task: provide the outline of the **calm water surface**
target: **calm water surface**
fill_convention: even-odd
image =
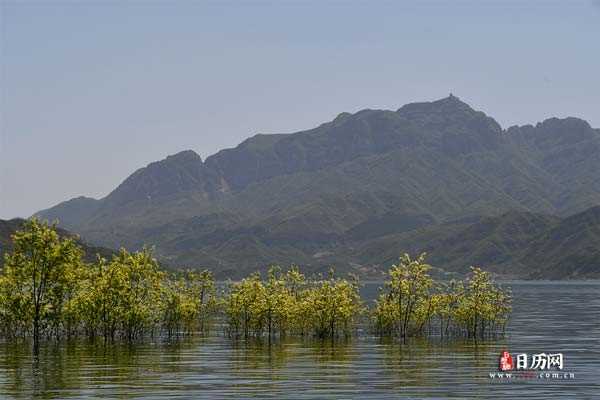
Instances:
[[[600,398],[600,282],[536,283],[513,282],[509,285],[513,288],[514,308],[507,337],[478,344],[468,341],[421,340],[402,346],[392,341],[382,341],[365,333],[347,342],[325,343],[310,341],[288,340],[271,344],[233,342],[217,334],[204,338],[192,338],[173,343],[148,343],[131,346],[121,345],[103,346],[81,342],[44,345],[38,358],[33,358],[27,345],[0,343],[0,398],[135,398],[158,399],[185,398],[282,398],[305,399],[334,398],[415,398],[428,399],[451,398],[516,398],[539,399],[560,398],[587,399]],[[563,352],[564,370],[576,374],[573,380],[535,380],[502,382],[491,380],[488,374],[497,370],[499,352],[504,349],[517,353]],[[367,284],[363,289],[364,298],[374,297],[378,284]]]

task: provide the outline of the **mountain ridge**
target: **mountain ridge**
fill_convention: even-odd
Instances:
[[[203,160],[197,153],[187,150],[140,168],[102,199],[77,198],[37,213],[41,218],[60,221],[61,226],[80,233],[87,239],[111,247],[138,248],[146,244],[155,245],[160,256],[175,263],[214,263],[223,269],[248,268],[297,256],[297,262],[321,268],[328,257],[312,255],[335,253],[350,240],[366,242],[394,231],[408,231],[431,225],[470,218],[495,217],[511,210],[555,215],[563,217],[583,211],[600,203],[600,130],[592,129],[587,122],[576,118],[549,118],[537,124],[503,129],[493,118],[452,96],[432,102],[410,103],[394,111],[365,109],[352,114],[342,113],[332,120],[312,129],[287,134],[255,135],[233,148],[222,150]]]
[[[359,116],[363,114],[375,112],[380,113],[394,113],[394,111],[384,110],[363,109],[353,113],[343,112],[331,121],[320,125],[319,127],[308,130],[284,134],[257,134],[245,140],[235,147],[221,150],[214,154],[207,157],[203,162],[201,156],[191,149],[184,150],[168,156],[162,160],[152,162],[145,166],[138,169],[127,178],[114,190],[104,197],[99,199],[84,196],[80,196],[66,201],[61,204],[80,199],[100,201],[109,197],[130,179],[147,170],[170,161],[179,160],[197,161],[199,167],[206,167],[206,165],[215,165],[219,163],[212,160],[222,155],[242,148],[255,147],[261,148],[263,146],[254,146],[254,142],[259,138],[271,144],[274,144],[281,139],[295,135],[314,131],[320,128],[334,123],[339,120],[342,114],[345,119]],[[514,135],[516,130],[535,130],[551,124],[554,126],[558,123],[568,122],[580,124],[585,127],[591,132],[595,132],[596,137],[600,137],[600,129],[592,129],[588,122],[582,119],[575,117],[570,117],[561,118],[551,117],[539,122],[537,122],[535,126],[530,124],[520,125],[514,125],[504,129],[491,117],[480,111],[475,111],[467,104],[459,100],[459,98],[451,94],[449,97],[431,102],[418,102],[406,104],[395,111],[395,113],[403,113],[414,114],[414,108],[436,104],[447,104],[448,102],[461,105],[474,114],[479,114],[489,120],[495,131],[506,136]],[[46,209],[33,214],[36,215],[47,210]],[[407,110],[413,110],[413,113]]]

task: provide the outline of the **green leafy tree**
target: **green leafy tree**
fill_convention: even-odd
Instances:
[[[68,297],[72,296],[74,289],[72,281],[77,274],[77,270],[81,265],[82,251],[72,238],[60,238],[54,226],[34,219],[25,222],[23,229],[13,235],[14,251],[10,254],[6,255],[1,283],[3,305],[9,307],[8,312],[15,318],[23,317],[26,324],[30,325],[35,348],[38,343],[43,330],[50,326],[57,330],[61,322],[63,307]]]
[[[216,298],[214,280],[211,273],[205,270],[198,273],[188,269],[184,274],[180,274],[179,279],[175,278],[166,280],[163,295],[164,308],[163,323],[165,330],[170,337],[179,332],[190,334],[196,331],[205,332],[209,326],[210,318],[216,310],[217,303]]]
[[[376,326],[380,332],[390,334],[396,333],[405,340],[409,336],[422,333],[425,323],[429,321],[435,310],[434,298],[432,295],[433,281],[428,272],[431,267],[425,263],[425,253],[414,259],[407,254],[400,257],[399,263],[392,266],[389,272],[390,279],[385,284],[385,293],[381,294],[376,304],[375,313]]]
[[[464,295],[459,300],[457,312],[457,319],[469,337],[480,338],[499,327],[503,330],[511,309],[510,305],[511,299],[509,293],[503,290],[493,283],[489,273],[477,267],[471,267],[471,272],[467,278]]]
[[[358,280],[354,279],[350,281],[332,277],[326,280],[307,281],[297,268],[293,267],[283,275],[278,267],[270,268],[267,281],[262,281],[259,274],[254,274],[239,282],[231,284],[225,302],[225,309],[230,335],[247,337],[266,335],[270,338],[275,335],[284,335],[290,333],[302,335],[310,334],[320,338],[334,337],[342,335],[349,335],[362,312],[363,308],[358,291]]]
[[[409,336],[424,335],[433,331],[435,322],[439,325],[440,336],[459,335],[478,338],[504,330],[511,309],[509,292],[502,289],[491,280],[490,274],[478,268],[473,267],[465,282],[452,281],[448,284],[434,282],[428,273],[430,266],[425,263],[425,253],[414,259],[405,254],[397,265],[393,265],[389,272],[390,279],[386,282],[373,311],[373,319],[375,330],[382,335],[393,335],[402,337],[405,342]]]

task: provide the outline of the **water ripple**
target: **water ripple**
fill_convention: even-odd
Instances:
[[[255,342],[236,343],[218,335],[205,338],[191,338],[174,343],[147,343],[134,346],[118,345],[106,346],[79,342],[43,345],[38,361],[32,359],[29,347],[5,343],[0,346],[0,398],[84,399],[95,398],[162,399],[185,398],[211,399],[232,398],[320,399],[376,398],[381,399],[411,398],[430,399],[455,398],[463,399],[514,398],[543,399],[558,397],[581,398],[600,398],[600,283],[518,283],[513,283],[514,309],[506,338],[482,343],[467,341],[412,340],[408,345],[378,339],[365,333],[348,342],[321,342],[293,339],[268,344]],[[562,352],[565,357],[565,370],[577,374],[574,380],[546,381],[492,382],[488,374],[496,370],[499,353],[503,348],[515,353]],[[363,296],[376,293],[376,285],[363,288]]]

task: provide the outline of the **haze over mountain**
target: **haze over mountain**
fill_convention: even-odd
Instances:
[[[104,199],[76,198],[36,214],[42,218],[60,221],[60,226],[82,235],[86,240],[112,248],[123,246],[132,249],[154,244],[157,254],[171,265],[206,266],[216,271],[218,277],[236,277],[272,263],[303,265],[310,270],[322,270],[331,265],[374,276],[405,250],[432,250],[432,259],[444,270],[461,272],[476,260],[507,276],[546,276],[539,266],[558,242],[575,252],[573,241],[589,250],[578,262],[562,263],[558,259],[546,264],[553,277],[590,276],[599,271],[597,207],[600,201],[600,131],[578,118],[552,118],[537,124],[502,129],[494,119],[451,96],[437,101],[408,104],[397,110],[363,110],[354,114],[344,113],[316,128],[302,132],[253,136],[234,148],[221,151],[204,160],[190,149],[135,171]],[[586,222],[594,225],[576,238],[565,237],[565,233]],[[588,214],[565,218],[588,209]]]

